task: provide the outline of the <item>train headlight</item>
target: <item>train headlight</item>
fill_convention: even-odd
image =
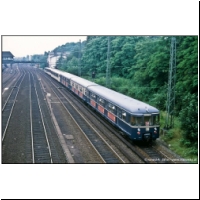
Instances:
[[[156,131],[157,129],[155,126],[154,130]]]
[[[140,131],[140,128],[138,128],[138,131]]]

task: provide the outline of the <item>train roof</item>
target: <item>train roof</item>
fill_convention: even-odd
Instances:
[[[78,76],[65,72],[60,70],[51,68],[46,68],[49,69],[51,71],[63,76],[68,78],[77,77],[78,77]]]
[[[159,113],[159,110],[154,107],[153,107],[148,104],[138,100],[132,98],[117,92],[102,86],[98,85],[96,86],[90,86],[88,89],[92,92],[93,92],[97,95],[121,108],[130,113],[135,114],[142,114],[155,113]]]
[[[97,86],[99,85],[95,83],[88,80],[84,79],[80,77],[73,77],[70,79],[77,83],[85,87],[93,86]]]
[[[128,112],[134,114],[142,114],[155,113],[159,113],[159,110],[154,107],[149,105],[149,104],[143,102],[132,98],[117,92],[102,86],[90,81],[77,76],[66,72],[61,71],[57,69],[47,68],[54,72],[65,77],[69,78],[79,84],[85,87],[86,87],[92,92],[106,100],[112,103]]]
[[[47,68],[50,70],[53,72],[54,72],[65,77],[70,79],[79,84],[85,87],[87,87],[91,85],[98,85],[95,83],[90,81],[77,76],[66,72],[61,71],[57,69]]]

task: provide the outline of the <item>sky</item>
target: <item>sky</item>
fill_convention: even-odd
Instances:
[[[57,47],[67,43],[68,42],[77,42],[86,40],[86,36],[2,36],[2,50],[5,51],[9,51],[16,57],[24,57],[28,55],[39,54],[43,54],[46,50],[46,52],[51,51]]]

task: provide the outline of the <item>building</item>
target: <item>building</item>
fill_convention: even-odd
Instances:
[[[50,68],[55,68],[56,67],[56,63],[59,59],[61,56],[65,59],[67,58],[67,56],[71,53],[69,52],[53,52],[53,51],[49,53],[48,56],[47,61],[49,65]]]
[[[10,51],[2,51],[2,64],[7,64],[12,63],[14,56]]]
[[[12,69],[12,65],[14,56],[10,51],[2,51],[2,71],[6,68],[10,66]]]

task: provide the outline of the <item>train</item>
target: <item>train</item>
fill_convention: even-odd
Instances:
[[[44,68],[44,72],[60,83],[71,91],[80,98],[87,104],[88,104],[99,113],[108,121],[113,125],[117,127],[122,131],[124,135],[128,136],[128,138],[134,141],[142,141],[146,142],[155,141],[159,136],[159,127],[160,114],[158,109],[146,103],[130,97],[110,89],[102,86],[94,82],[87,80],[75,75],[56,69],[47,67]]]

